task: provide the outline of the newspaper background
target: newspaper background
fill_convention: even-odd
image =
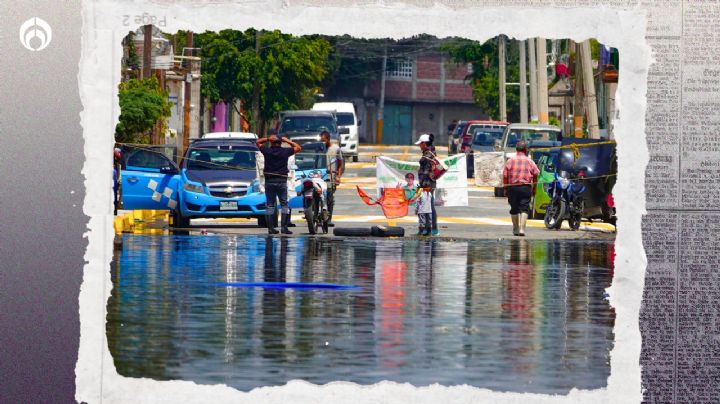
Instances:
[[[642,235],[647,255],[643,304],[640,314],[642,382],[645,402],[716,402],[720,394],[720,340],[718,336],[718,274],[714,235],[718,234],[720,214],[717,183],[720,172],[720,164],[715,156],[720,140],[713,132],[720,120],[720,85],[714,60],[720,51],[719,37],[720,5],[715,1],[648,0],[637,1],[625,0],[522,0],[430,1],[416,0],[403,3],[384,1],[379,6],[403,10],[406,4],[425,8],[435,16],[447,9],[465,11],[487,7],[504,8],[507,20],[489,23],[517,33],[514,14],[530,7],[559,7],[567,10],[568,21],[546,19],[550,9],[531,9],[538,19],[555,22],[547,25],[550,32],[558,31],[558,25],[571,24],[579,27],[584,23],[571,20],[584,13],[589,19],[607,9],[646,12],[647,30],[645,38],[652,51],[654,62],[650,67],[647,83],[632,83],[622,78],[632,72],[622,68],[620,86],[647,86],[645,134],[650,157],[644,184],[637,184],[636,191],[645,193],[647,214],[642,221]],[[114,61],[122,30],[117,28],[123,14],[148,13],[167,16],[168,30],[193,27],[199,19],[205,29],[225,28],[230,17],[212,19],[208,14],[210,4],[245,4],[247,15],[240,13],[231,16],[238,24],[288,27],[299,33],[304,30],[290,17],[304,14],[302,7],[326,7],[340,14],[341,8],[359,14],[359,7],[378,6],[377,2],[340,0],[205,2],[156,0],[145,2],[84,1],[84,26],[82,77],[115,80],[116,70],[101,68],[102,56]],[[94,233],[89,236],[88,265],[81,294],[81,323],[83,339],[78,365],[78,399],[96,402],[99,397],[118,402],[124,394],[141,394],[147,399],[187,397],[201,387],[188,382],[159,383],[148,380],[132,381],[112,373],[112,360],[103,352],[104,365],[97,366],[97,353],[106,351],[102,341],[86,340],[102,323],[82,315],[88,304],[103,304],[102,297],[107,288],[95,273],[101,273],[109,259],[93,253],[110,239],[90,223]],[[379,399],[389,392],[420,401],[458,397],[475,397],[472,388],[459,388],[447,394],[440,389],[418,391],[410,386],[383,385],[384,389],[364,390],[363,394]],[[312,400],[321,389],[305,383],[291,383],[292,393],[282,396],[259,393],[239,396],[248,402],[261,398]],[[324,390],[323,397],[349,397],[359,391],[345,383]],[[221,387],[201,389],[205,397],[238,397],[232,389]],[[88,93],[105,91],[97,84],[86,84],[81,92],[86,109]],[[529,397],[510,393],[502,402],[527,402]],[[639,231],[620,217],[620,233]],[[91,140],[86,133],[88,151],[102,145],[103,140]],[[598,399],[594,395],[571,394],[570,400]],[[89,183],[103,184],[109,180],[87,174]],[[398,32],[404,21],[398,18],[387,30]],[[86,212],[95,217],[94,202],[86,202]],[[116,119],[117,107],[104,101],[99,107],[112,109]],[[83,125],[87,134],[92,123],[84,115]],[[534,396],[532,401],[547,401],[560,399]],[[99,44],[116,46],[113,50],[100,50]],[[631,323],[616,327],[616,335],[626,327],[632,328]],[[624,60],[645,55],[623,54]],[[619,115],[627,120],[624,109],[619,105]],[[103,373],[103,380],[98,383],[97,370]],[[622,358],[626,362],[634,362],[637,358]],[[630,269],[642,273],[642,266]],[[572,13],[578,6],[584,12]],[[643,150],[636,150],[643,159]]]

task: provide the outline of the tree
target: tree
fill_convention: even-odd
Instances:
[[[123,71],[127,73],[130,77],[137,77],[140,65],[140,59],[135,46],[135,32],[130,32],[123,40],[123,44],[127,50],[127,56],[123,58],[122,63]]]
[[[451,61],[457,64],[463,64],[472,63],[473,72],[465,78],[472,86],[476,103],[492,118],[499,118],[499,69],[497,40],[494,38],[483,43],[466,39],[457,38],[443,45],[441,49],[449,54]],[[508,82],[519,82],[519,52],[516,46],[512,46],[512,42],[508,42],[506,65],[506,77]],[[508,119],[512,121],[519,120],[519,89],[510,86],[506,94]]]
[[[149,143],[149,137],[147,133],[158,121],[162,121],[162,128],[166,127],[164,118],[170,117],[172,104],[168,100],[168,93],[160,87],[158,81],[155,77],[144,79],[131,79],[119,85],[119,102],[121,110],[119,121],[116,127],[115,137],[117,142],[132,143]]]
[[[260,52],[255,51],[255,30],[251,29],[246,31],[224,30],[217,33],[207,32],[197,36],[197,43],[201,50],[203,69],[202,94],[212,102],[222,101],[230,103],[241,99],[245,105],[250,105],[256,86],[260,93],[259,119],[258,126],[260,133],[264,132],[265,122],[271,119],[278,111],[303,107],[307,107],[312,94],[323,81],[332,67],[329,57],[331,46],[327,40],[319,37],[297,37],[277,31],[265,31],[260,34]]]

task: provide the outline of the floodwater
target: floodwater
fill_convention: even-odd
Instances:
[[[383,379],[420,386],[436,383],[447,385],[468,385],[502,391],[567,394],[571,388],[590,389],[605,387],[610,373],[609,355],[613,342],[614,313],[604,294],[612,279],[613,242],[598,241],[467,241],[356,239],[297,237],[289,238],[233,235],[179,236],[125,235],[122,250],[116,251],[111,270],[114,289],[108,302],[107,337],[115,365],[120,375],[165,380],[180,379],[205,384],[223,383],[244,391],[263,386],[282,385],[295,378],[318,384],[339,380],[371,385]]]

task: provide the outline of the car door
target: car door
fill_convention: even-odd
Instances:
[[[178,193],[181,182],[178,168],[172,161],[159,150],[147,147],[149,148],[133,148],[124,150],[121,174],[121,192],[123,209],[130,210],[146,209],[167,210],[172,210],[176,208],[178,201]]]

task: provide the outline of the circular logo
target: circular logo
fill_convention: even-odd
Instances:
[[[31,51],[40,51],[46,48],[50,43],[52,39],[52,30],[48,23],[40,18],[36,17],[33,17],[24,22],[20,27],[19,36],[21,44],[27,49]]]

